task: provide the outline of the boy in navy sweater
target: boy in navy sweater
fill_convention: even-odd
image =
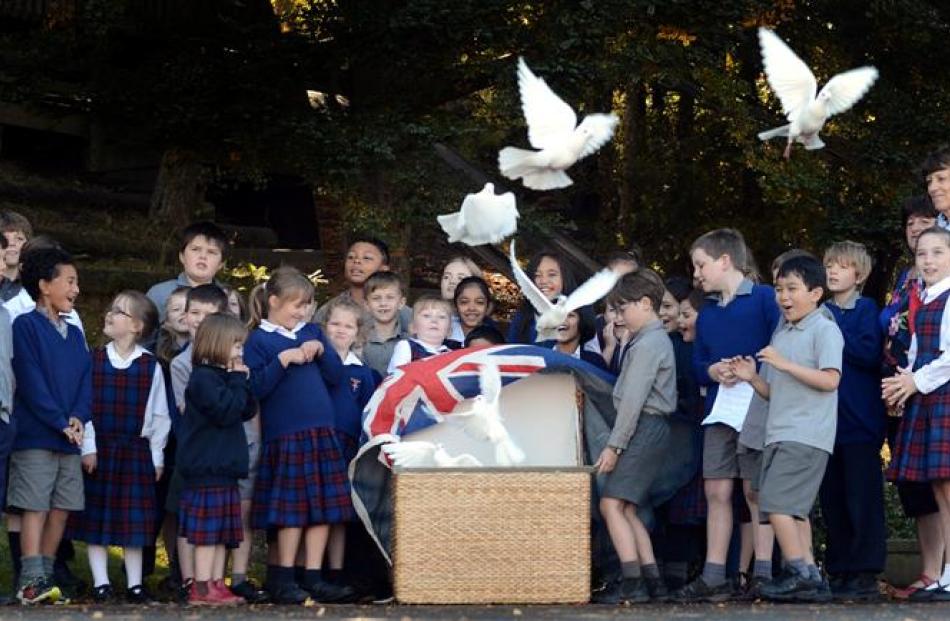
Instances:
[[[863,244],[843,240],[826,249],[824,257],[828,287],[833,297],[826,302],[844,337],[843,370],[838,393],[838,423],[834,449],[827,466],[820,492],[822,511],[828,530],[826,565],[835,599],[877,599],[879,594],[876,576],[883,571],[886,558],[886,533],[880,451],[886,432],[885,408],[879,391],[883,341],[877,321],[879,310],[874,301],[859,294],[871,270],[871,259]]]
[[[750,263],[747,248],[742,234],[734,229],[719,229],[704,234],[693,243],[691,250],[695,281],[710,298],[699,312],[693,351],[693,365],[698,383],[706,389],[704,417],[710,413],[720,384],[733,385],[739,381],[729,362],[734,356],[751,356],[769,344],[780,314],[772,287],[754,284],[746,278],[740,269]],[[740,475],[737,453],[738,430],[723,424],[705,426],[703,465],[704,488],[708,506],[706,561],[701,576],[678,591],[674,597],[679,601],[723,601],[732,597],[732,585],[726,580],[725,567],[733,526],[733,482]]]
[[[44,248],[29,252],[24,259],[21,276],[23,286],[36,303],[36,309],[19,317],[13,323],[13,366],[18,388],[13,403],[17,429],[10,464],[8,505],[23,511],[21,540],[22,566],[17,595],[23,604],[60,599],[60,590],[52,581],[54,557],[70,511],[83,511],[84,501],[80,454],[84,426],[91,416],[91,360],[82,332],[62,319],[61,314],[71,312],[79,292],[77,271],[69,254],[59,248]]]

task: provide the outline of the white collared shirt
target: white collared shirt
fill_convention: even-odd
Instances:
[[[33,311],[36,307],[36,303],[23,287],[19,292],[12,298],[3,304],[8,312],[11,324],[20,315]],[[68,313],[60,315],[66,322],[78,327],[85,336],[84,327],[78,313],[75,308]]]
[[[939,338],[939,347],[942,354],[934,360],[913,373],[914,382],[918,390],[925,395],[932,392],[950,380],[950,302],[945,307],[941,320]],[[923,291],[923,303],[928,304],[950,289],[950,277],[946,277]],[[918,344],[917,335],[913,334],[908,353],[908,368],[912,369],[916,359]]]
[[[409,339],[398,341],[395,347],[387,371],[388,374],[392,374],[395,369],[413,361]],[[420,340],[413,337],[412,340],[423,347],[429,354],[434,355],[448,351],[450,349],[443,344],[437,348],[433,348]]]
[[[578,346],[570,355],[577,359],[581,359],[581,348],[580,344]],[[557,345],[555,345],[550,349],[560,352]]]
[[[171,427],[164,378],[160,365],[156,363],[149,394],[145,409],[143,425],[140,436],[149,440],[150,450],[154,467],[161,468],[164,464],[164,450]],[[112,341],[105,347],[110,364],[117,370],[127,369],[145,353],[150,353],[138,344],[128,358],[121,358]],[[95,430],[91,420],[85,426],[82,449],[82,455],[96,453]]]
[[[363,366],[363,363],[357,355],[351,350],[349,350],[343,362],[344,365],[352,365]]]
[[[297,332],[307,325],[307,322],[300,322],[291,330],[279,325],[273,323],[265,319],[264,318],[261,322],[259,327],[266,332],[275,332],[283,336],[292,340],[297,340]]]

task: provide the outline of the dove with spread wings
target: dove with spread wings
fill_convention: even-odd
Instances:
[[[522,463],[526,458],[525,454],[512,439],[504,424],[500,409],[500,395],[502,387],[501,375],[497,366],[491,362],[480,365],[479,381],[481,394],[473,398],[471,410],[454,412],[450,420],[461,422],[465,432],[477,439],[486,440],[494,446],[495,461],[497,465],[507,466]]]
[[[818,93],[816,78],[806,64],[771,30],[760,28],[758,33],[767,81],[779,99],[789,124],[759,133],[758,137],[763,141],[778,137],[786,137],[788,142],[783,156],[789,160],[793,143],[797,141],[805,146],[806,150],[822,149],[825,145],[818,135],[829,117],[846,111],[862,98],[878,77],[878,70],[870,65],[834,75]]]
[[[516,232],[518,215],[514,193],[508,192],[496,196],[493,184],[487,182],[480,192],[466,195],[459,212],[437,216],[438,222],[448,237],[448,243],[461,242],[471,246],[498,243]]]
[[[517,261],[514,239],[510,247],[510,263],[516,283],[538,314],[536,322],[537,342],[556,339],[558,329],[566,320],[569,313],[582,307],[593,304],[608,294],[613,288],[621,276],[619,272],[609,269],[600,270],[567,296],[561,295],[553,302],[546,297],[522,269]]]
[[[439,444],[423,441],[402,441],[385,444],[381,449],[389,458],[394,466],[409,468],[444,467],[478,467],[482,465],[476,458],[467,453],[453,457]]]
[[[618,119],[614,114],[589,114],[578,125],[575,111],[551,90],[544,80],[536,76],[529,68],[523,58],[519,58],[517,72],[523,111],[528,127],[528,140],[535,151],[508,146],[500,150],[498,158],[500,172],[509,179],[522,179],[525,186],[537,190],[546,190],[566,187],[572,184],[572,180],[564,171],[578,160],[593,154],[612,138]]]

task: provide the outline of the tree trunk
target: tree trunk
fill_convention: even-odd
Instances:
[[[207,184],[207,171],[192,151],[169,147],[164,153],[151,198],[149,214],[151,220],[159,225],[159,229],[168,231],[168,235],[164,243],[160,259],[163,264],[168,257],[168,244],[180,229],[190,223],[203,207],[207,206],[204,197]]]
[[[331,289],[343,282],[345,257],[347,249],[347,231],[342,207],[325,196],[321,196],[315,190],[314,195],[314,206],[317,222],[320,247],[323,253],[324,261],[323,272],[325,277],[329,280]]]
[[[637,153],[645,153],[646,119],[646,90],[642,80],[636,79],[628,85],[623,118],[623,137],[624,141],[620,199],[616,224],[622,243],[627,246],[634,240],[633,219],[640,202],[637,195],[638,191],[636,157]]]

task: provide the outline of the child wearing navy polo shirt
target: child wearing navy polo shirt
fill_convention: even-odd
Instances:
[[[62,319],[61,314],[71,312],[79,292],[77,271],[69,254],[56,247],[31,250],[24,258],[21,274],[22,286],[36,302],[36,309],[17,317],[13,324],[13,367],[17,384],[13,415],[17,422],[9,475],[8,505],[22,510],[22,565],[17,594],[22,604],[58,600],[62,591],[52,582],[54,557],[71,511],[81,511],[84,507],[83,487],[80,456],[84,425],[90,419],[92,398],[91,361],[82,331]]]
[[[832,312],[844,338],[843,368],[838,393],[838,423],[833,452],[829,460],[820,492],[822,515],[828,530],[825,563],[835,599],[876,599],[880,596],[876,576],[883,571],[886,559],[886,532],[880,450],[886,434],[886,413],[879,389],[883,339],[878,324],[879,309],[873,300],[859,295],[871,269],[871,258],[863,244],[843,240],[830,246],[823,255],[830,298],[824,305]]]

